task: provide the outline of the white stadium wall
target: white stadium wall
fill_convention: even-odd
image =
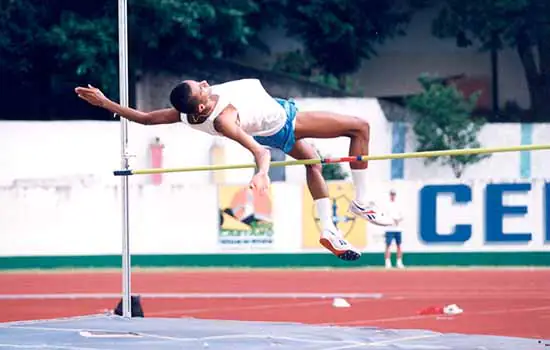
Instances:
[[[116,266],[121,249],[121,216],[119,180],[111,174],[120,164],[120,128],[118,122],[0,122],[0,268],[19,267],[40,267],[52,262],[52,257],[110,256]],[[403,238],[404,249],[412,264],[500,264],[502,259],[485,259],[489,255],[514,253],[518,264],[549,265],[550,223],[550,169],[546,166],[550,160],[550,151],[498,154],[467,169],[463,179],[454,179],[449,169],[435,165],[425,166],[422,159],[408,159],[397,165],[389,161],[370,162],[370,189],[383,201],[390,186],[397,189],[400,201],[406,205]],[[306,223],[310,214],[303,166],[287,167],[287,182],[273,184],[268,213],[273,223],[272,231],[247,233],[240,223],[228,231],[220,228],[219,217],[225,198],[235,200],[239,187],[247,182],[252,173],[250,169],[226,171],[225,176],[228,189],[211,184],[211,174],[203,172],[164,175],[162,186],[151,185],[149,176],[131,176],[131,250],[148,266],[146,256],[226,255],[259,255],[255,264],[272,259],[268,266],[315,259],[317,265],[338,265],[338,261],[313,243],[318,233]],[[209,164],[213,138],[177,125],[147,127],[130,124],[131,167],[138,168],[150,167],[148,144],[158,136],[164,145],[163,167],[171,167]],[[414,151],[414,136],[406,125],[396,134],[396,125],[387,121],[375,99],[306,99],[296,101],[302,110],[331,110],[368,118],[371,123],[371,154],[390,154],[400,142],[405,151]],[[480,135],[481,144],[486,147],[547,142],[550,125],[491,124],[484,127]],[[359,223],[352,228],[346,228],[365,252],[365,263],[382,265],[383,228]],[[344,138],[330,140],[311,140],[325,157],[346,155],[350,142]],[[253,158],[238,145],[226,140],[219,140],[225,145],[226,163],[250,163]],[[343,207],[352,195],[348,190],[335,207]],[[462,261],[448,260],[461,254],[465,256]],[[419,256],[435,254],[429,262]],[[62,260],[70,265],[79,263],[75,260]],[[176,260],[184,264],[197,260]]]

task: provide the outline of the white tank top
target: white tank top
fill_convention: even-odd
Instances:
[[[192,124],[188,122],[186,114],[180,114],[180,118],[183,123],[194,129],[205,132],[212,135],[221,135],[214,129],[214,121],[217,117],[228,105],[232,105],[238,112],[241,128],[248,134],[254,136],[269,136],[278,132],[285,124],[287,117],[285,109],[272,97],[266,91],[259,80],[255,79],[242,79],[211,86],[211,93],[215,95],[219,96],[216,106],[207,119],[202,124]]]

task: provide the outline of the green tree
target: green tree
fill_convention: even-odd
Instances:
[[[348,174],[343,170],[341,165],[337,163],[330,163],[328,164],[323,164],[322,171],[323,178],[326,180],[345,180],[348,176]]]
[[[0,71],[2,91],[7,93],[0,94],[0,102],[4,105],[2,117],[25,117],[34,116],[41,119],[58,119],[64,114],[67,118],[74,118],[78,111],[83,111],[87,115],[104,112],[86,107],[74,96],[73,89],[76,84],[91,83],[103,89],[113,98],[118,98],[118,9],[116,1],[98,0],[90,2],[67,0],[50,1],[34,0],[5,0],[0,3]],[[196,66],[213,58],[231,58],[241,53],[248,47],[261,44],[257,35],[258,29],[269,22],[258,20],[264,4],[259,0],[130,0],[128,6],[129,74],[142,70],[179,70]],[[31,98],[34,103],[24,103]]]
[[[111,96],[118,96],[118,28],[116,18],[116,14],[105,6],[105,11],[97,16],[90,18],[79,11],[61,11],[58,20],[44,31],[42,36],[43,44],[52,54],[51,76],[49,80],[55,85],[54,81],[75,80],[88,80],[94,84],[100,86]],[[65,84],[58,87],[52,86],[54,91],[66,88]]]
[[[57,114],[61,111],[74,112],[75,101],[72,89],[80,76],[92,78],[91,72],[98,76],[104,73],[116,77],[116,70],[109,68],[110,61],[116,66],[116,43],[110,38],[116,31],[116,14],[110,21],[107,13],[108,7],[94,2],[78,2],[63,0],[52,2],[33,0],[8,0],[0,3],[0,86],[3,93],[0,96],[3,115],[9,117],[45,118],[49,115]]]
[[[325,180],[345,180],[349,176],[343,169],[341,163],[328,163],[326,164],[322,164],[322,175]],[[330,157],[322,155],[320,151],[313,145],[317,154],[320,159]]]
[[[132,0],[129,5],[132,10],[131,23],[130,29],[133,51],[138,69],[158,69],[162,70],[173,69],[181,73],[181,68],[191,64],[196,64],[211,58],[231,58],[243,53],[248,47],[261,45],[257,35],[263,24],[257,19],[263,9],[259,0],[226,1],[214,0]]]
[[[314,58],[301,50],[295,50],[279,54],[272,67],[273,70],[287,73],[296,77],[309,79],[311,81],[329,86],[329,87],[353,92],[353,86],[348,81],[346,86],[342,86],[345,82],[338,80],[334,75],[327,73],[315,68],[316,66],[316,62]]]
[[[409,2],[394,0],[313,0],[305,2],[287,1],[285,12],[287,16],[285,26],[288,34],[301,40],[305,47],[308,55],[315,58],[316,65],[326,73],[332,74],[338,78],[340,88],[346,88],[346,75],[357,71],[360,67],[363,59],[369,59],[377,54],[377,46],[396,36],[404,34],[404,27],[409,21],[412,9]],[[414,0],[414,5],[420,2]]]
[[[422,75],[418,80],[424,88],[423,92],[408,99],[407,107],[417,115],[413,128],[418,142],[417,151],[430,151],[471,148],[477,148],[481,145],[477,140],[477,135],[485,122],[483,118],[473,117],[472,113],[479,95],[476,93],[466,98],[454,86],[446,86],[437,80]],[[461,155],[456,156],[430,157],[425,159],[425,164],[437,162],[450,166],[456,178],[461,178],[467,166],[476,163],[490,155]]]
[[[433,33],[440,38],[455,37],[457,41],[457,45],[462,47],[476,45],[483,49],[501,49],[505,47],[510,47],[516,50],[521,60],[529,91],[532,110],[539,120],[550,118],[550,60],[550,0],[445,0],[444,5],[433,25]]]

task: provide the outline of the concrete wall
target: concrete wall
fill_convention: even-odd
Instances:
[[[406,35],[388,41],[378,48],[378,56],[364,61],[360,70],[352,76],[359,88],[363,90],[364,96],[379,97],[405,95],[421,92],[421,87],[417,81],[418,76],[424,73],[434,74],[443,77],[464,74],[473,79],[486,82],[490,88],[491,68],[489,52],[480,52],[476,47],[458,48],[453,39],[438,39],[431,34],[431,24],[437,13],[437,8],[416,12],[406,31]],[[498,70],[499,78],[500,100],[501,106],[508,100],[517,102],[521,107],[529,107],[527,84],[519,57],[514,50],[506,49],[499,53],[499,65]],[[269,43],[272,53],[268,55],[252,50],[240,60],[244,63],[260,67],[271,67],[276,56],[281,53],[301,49],[302,45],[294,39],[286,37],[283,31],[270,29],[263,33],[264,41]]]
[[[119,182],[111,173],[120,167],[120,126],[118,122],[0,122],[0,150],[0,185],[10,185],[14,180],[33,179],[58,181],[82,181],[115,184]],[[180,124],[157,126],[142,126],[130,122],[129,131],[129,153],[135,156],[130,161],[132,168],[150,168],[149,144],[158,136],[164,144],[164,167],[198,166],[211,163],[211,148],[215,139],[208,135],[187,128]],[[415,151],[414,133],[408,124],[388,123],[376,99],[300,99],[296,101],[301,110],[313,110],[318,109],[346,113],[370,120],[372,133],[370,148],[371,154],[388,154],[400,149],[404,152]],[[550,178],[550,169],[546,165],[550,160],[549,151],[494,154],[489,158],[466,169],[464,179]],[[369,164],[371,179],[383,181],[392,179],[416,180],[453,179],[453,175],[449,168],[434,164],[426,166],[423,159],[408,159],[403,161],[374,161]],[[550,124],[488,124],[482,130],[479,138],[483,147],[493,147],[526,144],[545,144],[550,130]],[[343,138],[308,140],[318,148],[324,156],[343,156],[348,154],[349,139]],[[225,162],[230,164],[241,163],[252,163],[253,159],[249,152],[235,142],[224,139],[220,141],[225,150]],[[171,184],[184,183],[209,183],[212,175],[204,172],[165,174],[164,181]],[[246,183],[252,173],[251,169],[224,171],[227,183]],[[305,170],[300,166],[287,167],[287,181],[301,183],[305,178]],[[132,179],[137,183],[150,183],[150,176],[137,176]],[[348,164],[343,164],[344,170],[349,170]],[[397,174],[396,169],[401,169],[402,175]]]

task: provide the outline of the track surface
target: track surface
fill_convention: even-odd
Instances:
[[[550,339],[550,270],[415,270],[391,271],[369,270],[320,270],[152,271],[137,271],[132,274],[132,293],[234,293],[238,295],[248,293],[383,293],[381,299],[348,298],[351,308],[332,308],[332,298],[277,298],[218,297],[206,298],[166,298],[144,297],[142,303],[146,317],[194,317],[198,318],[270,321],[287,321],[307,323],[406,329],[426,329],[444,332],[475,334],[486,334]],[[120,298],[103,294],[121,293],[121,276],[119,272],[87,272],[54,272],[0,273],[0,321],[43,319],[91,314],[112,310]],[[447,304],[457,304],[464,310],[463,314],[451,317],[447,316],[419,315],[419,311],[430,306],[442,306]],[[55,299],[40,299],[41,294],[57,294]],[[79,293],[92,294],[85,297]],[[35,296],[29,300],[28,294]]]

